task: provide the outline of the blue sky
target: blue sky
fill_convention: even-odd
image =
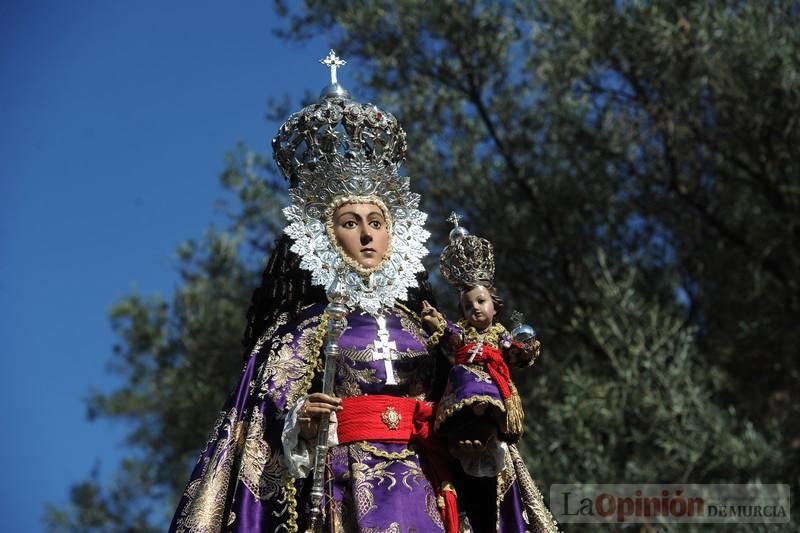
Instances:
[[[4,531],[40,532],[43,502],[65,503],[70,485],[86,477],[96,463],[104,476],[114,471],[126,427],[105,421],[90,423],[85,419],[85,399],[91,386],[108,391],[117,379],[106,371],[114,339],[107,316],[110,307],[127,292],[170,294],[175,286],[176,246],[187,238],[199,238],[210,223],[221,220],[212,207],[221,192],[218,180],[225,153],[241,139],[254,149],[269,153],[269,143],[279,124],[264,121],[267,97],[290,93],[297,100],[307,89],[316,92],[327,83],[327,71],[316,62],[327,53],[329,44],[323,37],[303,45],[280,42],[271,33],[280,24],[267,1],[55,1],[0,3],[0,314],[3,366],[0,459],[5,478],[0,487]],[[347,85],[346,68],[339,77]]]

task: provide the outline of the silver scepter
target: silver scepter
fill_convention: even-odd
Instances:
[[[338,342],[340,337],[347,325],[347,295],[341,290],[338,282],[334,282],[327,294],[329,303],[325,311],[328,318],[324,352],[325,358],[322,382],[322,393],[329,395],[334,395],[334,380],[339,351]],[[320,415],[316,445],[315,449],[316,453],[313,466],[313,481],[311,493],[311,500],[310,519],[307,532],[315,532],[320,524],[324,491],[324,480],[328,449],[329,425],[330,418],[329,414]]]

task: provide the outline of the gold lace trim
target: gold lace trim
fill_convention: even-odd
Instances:
[[[298,517],[297,508],[297,503],[295,482],[295,478],[291,476],[287,476],[287,485],[286,490],[288,501],[288,512],[287,510],[288,517],[287,530],[291,533],[297,533],[298,529],[297,522]]]
[[[307,359],[310,363],[310,370],[301,378],[299,386],[301,396],[305,396],[310,388],[315,373],[322,370],[324,362],[321,352],[327,329],[328,315],[323,313],[321,317],[320,322],[316,328],[313,341],[310,352]],[[297,508],[297,492],[294,483],[295,479],[290,476],[287,478],[288,516],[287,530],[294,533],[298,531],[297,521],[298,517]]]
[[[408,315],[412,317],[416,317],[416,314],[410,309],[405,305],[399,302],[395,302],[395,306],[406,313]]]
[[[416,451],[412,448],[408,448],[400,452],[386,452],[364,441],[361,441],[357,443],[362,450],[377,457],[393,460],[403,460],[416,454]]]
[[[437,310],[435,313],[437,319],[437,323],[435,331],[431,333],[430,337],[426,340],[426,348],[431,349],[437,347],[441,339],[444,334],[446,327],[446,322],[444,318],[441,313]]]
[[[478,395],[469,397],[454,404],[442,411],[437,412],[437,414],[434,429],[438,431],[441,424],[458,411],[475,403],[482,402],[488,403],[497,407],[504,413],[506,410],[504,403],[488,395]]]
[[[482,333],[477,331],[473,326],[467,324],[465,320],[459,320],[456,325],[462,329],[463,333],[463,337],[465,344],[480,343],[488,344],[494,347],[498,347],[500,338],[502,335],[507,333],[507,331],[503,325],[499,323],[493,325],[486,331]]]

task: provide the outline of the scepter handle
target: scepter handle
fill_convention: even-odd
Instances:
[[[334,390],[334,382],[339,349],[338,344],[339,339],[347,325],[346,317],[348,309],[342,300],[331,297],[331,301],[325,311],[328,317],[328,323],[326,335],[325,356],[322,384],[322,393],[333,396]],[[327,458],[330,414],[323,414],[319,420],[314,462],[312,471],[313,479],[311,494],[310,522],[308,528],[310,532],[316,531],[319,524],[322,511],[321,507],[324,494],[324,487],[325,469]]]

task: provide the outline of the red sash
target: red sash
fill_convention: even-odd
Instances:
[[[484,364],[487,371],[497,385],[501,395],[504,400],[508,399],[512,394],[510,383],[511,379],[510,371],[504,359],[500,350],[485,343],[479,352],[471,362],[477,364]],[[480,345],[477,343],[472,343],[460,347],[455,354],[455,364],[462,364],[469,363],[472,356],[472,351]]]

